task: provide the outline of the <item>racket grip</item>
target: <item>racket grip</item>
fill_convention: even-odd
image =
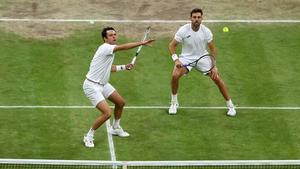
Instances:
[[[136,57],[134,57],[131,62],[132,65],[134,65],[136,60]]]

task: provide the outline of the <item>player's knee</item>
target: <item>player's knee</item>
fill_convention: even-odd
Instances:
[[[213,79],[215,83],[219,83],[223,81],[222,80],[220,76],[218,75],[213,78]]]
[[[109,119],[111,117],[112,113],[111,111],[106,111],[108,112],[103,112],[103,115],[105,119]]]
[[[126,103],[124,99],[123,99],[117,103],[116,106],[121,107],[119,108],[123,108],[124,107]]]
[[[174,72],[172,75],[172,80],[178,80],[180,78],[180,74],[178,72]]]

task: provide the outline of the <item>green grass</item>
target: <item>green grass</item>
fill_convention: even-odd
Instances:
[[[132,136],[124,139],[114,137],[117,160],[216,160],[263,159],[298,159],[300,154],[299,115],[299,110],[239,110],[236,118],[225,117],[225,110],[210,110],[180,109],[176,116],[167,116],[167,110],[161,109],[126,109],[122,121],[123,126]],[[227,33],[222,32],[223,24],[208,24],[214,33],[214,38],[218,51],[217,65],[221,75],[227,86],[234,102],[240,106],[299,106],[300,81],[299,76],[300,24],[227,24],[231,31]],[[89,64],[96,49],[101,42],[98,28],[77,32],[67,39],[45,40],[26,39],[0,29],[0,105],[90,105],[82,90],[82,83],[88,70]],[[106,131],[104,125],[96,132],[95,149],[85,149],[81,139],[99,113],[94,109],[0,109],[0,145],[0,158],[74,159],[85,159],[110,160]],[[126,100],[128,106],[168,106],[170,97],[170,78],[173,65],[168,52],[167,47],[171,37],[163,37],[156,40],[152,47],[143,48],[133,71],[113,73],[110,81]],[[192,71],[189,75],[181,79],[180,83],[179,100],[181,106],[225,106],[223,98],[211,80],[196,71]],[[116,64],[129,63],[136,49],[117,53],[115,59]],[[121,37],[120,43],[132,41]]]
[[[3,137],[0,138],[1,149],[0,158],[14,158],[37,159],[43,158],[50,159],[74,159],[78,160],[82,159],[87,160],[98,160],[96,159],[110,160],[108,145],[105,126],[99,129],[99,134],[97,134],[95,144],[102,145],[95,149],[88,149],[83,146],[82,138],[87,129],[87,125],[96,118],[97,114],[96,110],[79,109],[71,110],[49,109],[1,109],[0,118],[1,116],[0,133]]]
[[[140,110],[130,110],[123,121],[125,124],[130,124],[130,128],[126,127],[132,133],[132,138],[128,139],[117,138],[115,139],[118,157],[119,160],[218,160],[222,159],[231,160],[247,160],[251,159],[256,160],[296,159],[300,156],[299,147],[300,136],[297,133],[300,128],[297,124],[300,116],[299,112],[288,111],[242,110],[237,118],[227,118],[224,114],[225,110],[195,110],[181,109],[179,114],[175,116],[168,116],[165,110],[150,110],[141,112]]]

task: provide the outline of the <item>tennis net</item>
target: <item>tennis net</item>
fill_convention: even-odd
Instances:
[[[238,160],[216,161],[98,161],[68,160],[46,160],[24,159],[0,159],[0,169],[39,169],[300,169],[300,160]]]

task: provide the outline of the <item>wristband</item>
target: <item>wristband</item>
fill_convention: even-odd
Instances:
[[[116,71],[122,71],[126,70],[126,66],[124,65],[116,65]]]
[[[173,61],[176,61],[178,58],[177,54],[172,54],[172,56],[171,56]]]

